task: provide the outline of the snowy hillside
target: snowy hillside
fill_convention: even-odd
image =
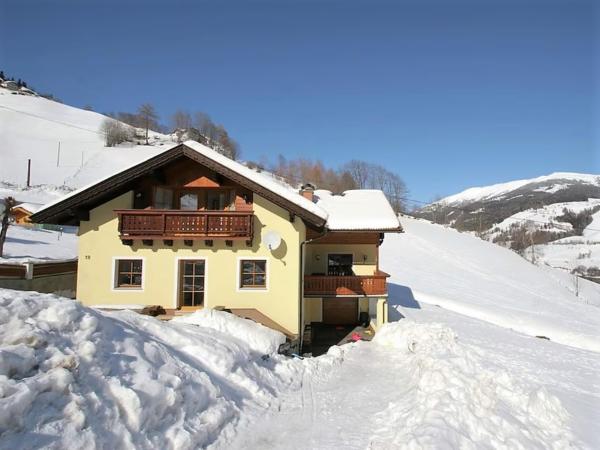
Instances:
[[[600,174],[555,173],[550,175],[526,180],[521,180],[484,187],[471,188],[428,205],[414,212],[415,216],[427,219],[459,229],[478,233],[481,237],[513,249],[541,264],[546,264],[568,270],[578,269],[581,274],[595,273],[597,265],[597,243],[589,236],[598,227],[591,224],[591,215],[600,211]],[[565,211],[572,215],[578,214],[582,217],[565,217]],[[582,225],[576,227],[575,221]]]
[[[510,241],[505,243],[504,238],[511,239],[510,230],[517,226],[523,227],[538,235],[541,242],[527,243],[527,247],[522,252],[525,258],[539,265],[546,265],[592,277],[597,269],[596,277],[600,277],[600,199],[591,198],[585,202],[571,202],[550,204],[542,207],[523,211],[515,214],[504,220],[482,235],[486,239],[506,245],[510,245]],[[580,214],[586,210],[591,213],[591,219],[580,234],[574,232],[572,224],[563,220],[565,209],[575,214]]]
[[[97,154],[104,150],[104,136],[99,130],[106,117],[95,112],[80,109],[40,97],[17,95],[6,89],[0,87],[0,155],[2,159],[0,166],[0,181],[9,182],[24,185],[26,181],[28,159],[32,159],[31,184],[36,185],[69,185],[69,179]],[[150,135],[153,143],[173,143],[169,137],[154,132]]]
[[[512,251],[482,240],[468,233],[464,233],[422,220],[405,217],[401,219],[405,230],[404,234],[387,236],[381,250],[381,267],[392,275],[390,295],[405,302],[420,302],[432,304],[532,336],[545,336],[556,342],[589,350],[600,351],[600,285],[585,280],[581,281],[579,297],[574,294],[576,288],[570,275],[554,269],[543,269],[530,263]]]

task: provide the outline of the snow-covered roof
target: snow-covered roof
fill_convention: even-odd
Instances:
[[[315,201],[311,201],[300,194],[298,190],[277,180],[271,175],[263,174],[225,156],[199,142],[188,140],[183,143],[184,147],[198,154],[256,184],[276,195],[319,218],[324,222],[326,227],[332,230],[364,231],[371,230],[400,230],[400,225],[398,219],[382,191],[374,190],[359,190],[347,191],[340,195],[332,195],[327,191],[317,191],[321,195]],[[72,192],[61,198],[47,204],[37,212],[39,214],[67,200],[77,196],[112,178],[114,173]],[[132,165],[117,172],[122,173],[128,171],[180,146],[179,144],[167,148],[161,152],[155,153],[144,159],[138,160]]]
[[[315,204],[298,193],[297,191],[287,187],[275,181],[272,177],[268,177],[247,167],[240,163],[227,157],[204,145],[195,141],[188,140],[184,142],[185,146],[211,159],[216,162],[257,183],[272,192],[283,197],[301,207],[324,219],[327,219],[327,213]]]
[[[346,230],[350,231],[367,230],[397,230],[401,228],[398,218],[384,194],[381,190],[350,190],[338,195],[333,195],[329,190],[315,190],[316,204],[328,213],[327,227],[331,230]]]
[[[16,206],[28,211],[31,213],[34,213],[41,209],[43,206],[42,204],[36,203],[25,202],[21,202],[16,205]]]

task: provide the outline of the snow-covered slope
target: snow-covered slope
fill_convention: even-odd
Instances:
[[[106,116],[35,96],[17,95],[6,89],[0,87],[0,156],[2,163],[0,167],[0,181],[16,183],[22,185],[26,184],[28,159],[32,160],[31,183],[35,185],[47,184],[60,186],[64,184],[92,158],[104,149],[104,136],[99,130]],[[172,143],[170,138],[151,131],[150,136],[154,143]]]
[[[513,252],[468,234],[422,220],[403,217],[402,222],[406,232],[399,235],[388,235],[381,249],[381,268],[390,273],[390,297],[400,298],[404,302],[421,302],[439,305],[444,308],[533,336],[545,336],[556,342],[600,352],[600,285],[582,280],[582,289],[578,298],[575,294],[575,286],[564,279],[560,280],[545,270],[530,263]]]
[[[432,220],[438,223],[447,224],[457,229],[477,232],[482,237],[512,248],[530,256],[532,251],[523,251],[531,243],[542,244],[536,262],[570,270],[581,265],[584,272],[595,271],[596,259],[590,257],[590,245],[594,245],[590,233],[597,233],[597,226],[587,225],[589,229],[583,233],[585,239],[569,238],[565,247],[561,241],[546,243],[572,235],[579,235],[580,229],[574,230],[572,224],[560,219],[565,209],[577,214],[585,210],[595,211],[600,205],[600,175],[592,174],[564,173],[559,172],[542,177],[468,189],[458,194],[447,197],[415,211],[415,216]]]
[[[4,247],[4,255],[0,259],[0,264],[17,264],[27,262],[32,262],[66,260],[72,260],[77,258],[77,239],[76,230],[72,227],[65,227],[64,231],[54,231],[25,226],[16,225],[12,225],[8,228],[6,240]]]
[[[571,272],[575,270],[582,276],[595,269],[600,270],[600,199],[591,198],[586,202],[578,202],[555,203],[538,208],[530,209],[517,213],[507,218],[482,235],[487,240],[501,242],[502,233],[509,233],[512,227],[517,225],[526,227],[532,233],[548,233],[559,238],[550,239],[550,242],[540,242],[523,250],[523,257],[540,265],[546,265]],[[559,236],[573,233],[572,224],[559,219],[564,213],[564,209],[576,214],[587,210],[596,212],[592,214],[592,220],[583,230],[582,235],[570,235],[562,238]],[[503,242],[504,246],[510,242]]]

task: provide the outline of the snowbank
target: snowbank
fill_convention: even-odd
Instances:
[[[138,449],[194,449],[208,446],[219,436],[226,436],[235,425],[276,402],[274,394],[281,384],[293,378],[292,366],[277,355],[265,361],[245,342],[217,330],[181,323],[166,323],[130,312],[104,313],[56,296],[0,289],[0,448],[52,448],[87,449],[91,448]]]
[[[285,342],[285,336],[281,333],[266,327],[253,321],[238,317],[230,313],[209,309],[203,309],[186,316],[175,317],[172,321],[176,323],[183,323],[197,325],[201,327],[212,329],[229,335],[246,343],[252,350],[262,354],[271,354],[276,353],[280,345]]]
[[[398,323],[385,325],[374,338],[374,343],[400,352],[406,359],[404,363],[410,374],[410,380],[407,384],[405,398],[401,401],[392,401],[378,415],[383,423],[402,425],[381,430],[372,438],[370,448],[439,448],[442,444],[448,448],[503,448],[558,449],[571,448],[576,444],[569,425],[570,417],[558,399],[541,387],[532,388],[519,382],[509,373],[488,370],[481,362],[481,357],[473,349],[460,345],[453,330],[440,324],[419,324],[409,320],[404,320]]]

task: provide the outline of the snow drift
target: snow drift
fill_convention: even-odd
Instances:
[[[166,323],[130,312],[102,313],[61,297],[0,289],[0,448],[54,448],[87,449],[93,448],[180,449],[205,447],[236,425],[249,410],[266,407],[276,401],[274,393],[282,383],[288,384],[292,376],[291,368],[284,359],[279,362],[277,372],[271,369],[282,357],[276,356],[266,359],[244,340],[215,329],[180,323]]]
[[[382,423],[401,425],[388,427],[381,430],[371,439],[370,448],[439,448],[443,442],[447,448],[499,448],[556,449],[573,448],[575,441],[569,426],[570,417],[559,400],[544,389],[526,386],[508,373],[492,371],[485,367],[476,351],[461,344],[453,330],[440,324],[419,324],[409,320],[404,320],[398,323],[385,325],[374,339],[375,344],[392,348],[403,356],[402,364],[408,375],[405,395],[399,400],[393,400],[378,415]]]
[[[285,336],[279,332],[252,321],[241,318],[226,312],[209,309],[204,309],[194,312],[193,314],[174,318],[172,322],[179,323],[193,324],[218,331],[234,337],[246,343],[250,349],[261,354],[271,354],[276,353],[280,345],[285,342]]]

